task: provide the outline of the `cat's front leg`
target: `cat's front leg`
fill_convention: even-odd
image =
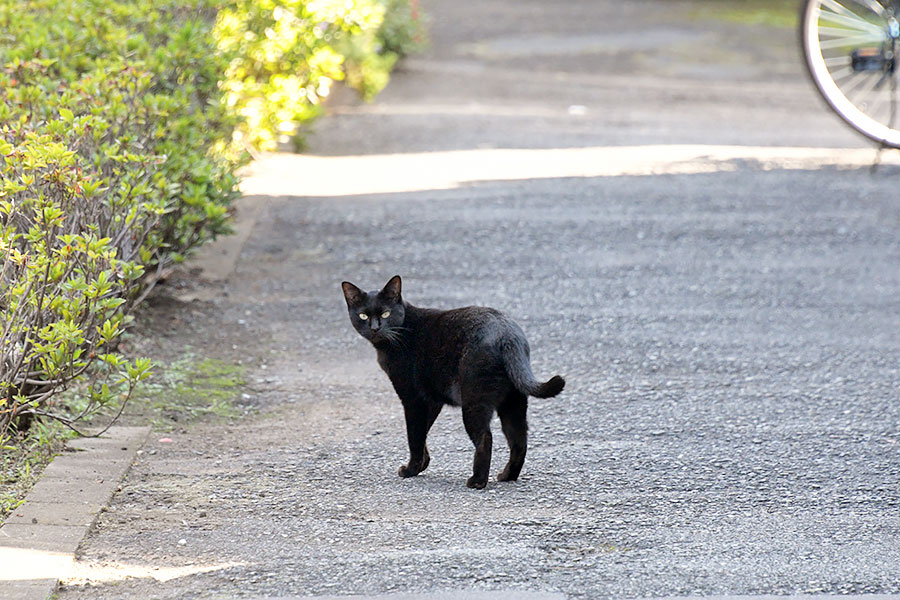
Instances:
[[[412,453],[408,464],[401,466],[398,471],[398,475],[402,478],[406,478],[413,477],[424,471],[430,463],[430,456],[426,447],[421,458],[417,460],[412,456]]]
[[[426,444],[426,440],[428,432],[440,412],[443,404],[418,397],[415,401],[403,402],[410,456],[408,464],[401,466],[398,471],[398,475],[403,478],[414,477],[426,469],[430,462],[430,456]]]

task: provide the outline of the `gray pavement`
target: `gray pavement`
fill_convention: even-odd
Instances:
[[[101,438],[82,438],[69,443],[67,452],[57,457],[44,470],[40,479],[29,492],[21,505],[12,511],[0,528],[0,596],[6,600],[43,600],[56,590],[59,578],[68,576],[78,547],[87,534],[98,514],[107,505],[127,472],[150,431],[149,427],[113,427]]]
[[[311,158],[270,158],[283,172],[257,165],[267,183],[231,275],[206,289],[208,302],[157,299],[150,312],[190,311],[158,334],[248,366],[258,416],[232,423],[196,426],[148,448],[79,552],[78,573],[65,582],[60,599],[335,597],[350,595],[436,598],[466,592],[489,599],[527,592],[577,599],[640,597],[888,596],[900,593],[900,220],[897,165],[870,174],[858,157],[817,167],[815,147],[865,147],[822,108],[802,75],[791,32],[702,20],[702,2],[555,2],[431,2],[434,48],[408,63],[374,106],[339,106],[311,141],[316,167],[293,177]],[[406,459],[402,412],[387,380],[348,321],[338,283],[345,278],[373,289],[400,272],[407,301],[426,306],[490,305],[510,313],[529,335],[536,374],[562,373],[569,385],[557,399],[531,402],[531,448],[520,482],[474,491],[463,486],[473,455],[456,410],[440,415],[430,438],[431,466],[421,477],[400,481],[395,470]],[[312,194],[348,155],[374,169],[389,153],[418,176],[377,193]],[[620,162],[599,173],[573,174],[566,149],[609,154],[608,147],[621,147]],[[529,151],[516,171],[499,148]],[[333,186],[360,185],[351,169]],[[498,177],[473,168],[472,162],[497,165]],[[706,149],[698,153],[659,150],[686,144]],[[744,154],[723,152],[722,145],[746,147]],[[764,146],[784,148],[765,159]]]
[[[513,592],[482,592],[460,591],[446,591],[444,592],[410,594],[402,593],[396,594],[357,596],[323,596],[296,598],[291,599],[285,598],[277,600],[416,600],[564,600],[562,594],[525,592],[521,591]]]

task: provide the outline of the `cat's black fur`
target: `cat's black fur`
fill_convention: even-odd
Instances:
[[[518,478],[524,462],[527,446],[527,396],[549,398],[561,392],[566,382],[558,375],[543,383],[537,381],[530,368],[529,345],[520,327],[505,315],[491,308],[469,307],[443,311],[416,307],[401,299],[401,278],[395,275],[381,291],[364,292],[349,282],[341,283],[351,320],[356,331],[376,347],[379,364],[389,377],[404,407],[410,453],[409,463],[399,468],[400,477],[413,477],[428,468],[430,458],[426,445],[426,435],[445,404],[461,406],[465,428],[475,447],[473,474],[466,484],[472,488],[484,488],[488,479],[492,449],[491,420],[496,410],[510,449],[510,461],[497,476],[498,481],[513,481]]]

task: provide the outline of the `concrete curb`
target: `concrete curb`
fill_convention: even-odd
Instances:
[[[220,237],[198,249],[186,264],[191,268],[200,268],[202,280],[214,283],[225,283],[234,271],[238,259],[243,248],[250,236],[258,218],[265,208],[269,199],[261,196],[248,196],[244,195],[233,204],[236,210],[233,234]],[[202,286],[185,294],[180,294],[179,299],[186,302],[194,300],[207,301],[218,295],[221,290]]]
[[[38,481],[27,495],[24,503],[10,515],[0,530],[0,598],[7,600],[45,600],[56,591],[59,579],[71,568],[77,548],[88,533],[99,512],[106,507],[133,463],[137,451],[143,446],[150,432],[150,427],[113,427],[100,438],[85,438],[74,440],[67,445],[67,451],[53,460],[45,469]]]

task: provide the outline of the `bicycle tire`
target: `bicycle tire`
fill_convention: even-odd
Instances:
[[[800,30],[802,48],[808,73],[822,97],[834,112],[853,129],[883,146],[900,148],[900,88],[897,77],[900,72],[900,58],[895,53],[900,51],[899,0],[807,0],[801,5]]]

